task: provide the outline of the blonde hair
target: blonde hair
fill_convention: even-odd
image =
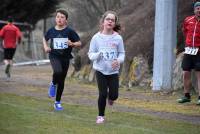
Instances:
[[[110,11],[106,11],[102,16],[100,20],[100,24],[99,27],[101,28],[99,28],[101,32],[103,29],[103,23],[108,14],[113,14],[115,17],[115,27],[112,29],[117,32],[121,29],[121,27],[119,23],[119,19],[117,13],[114,11],[108,10]]]

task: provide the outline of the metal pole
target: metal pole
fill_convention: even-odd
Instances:
[[[154,91],[161,90],[167,90],[171,89],[172,85],[172,78],[173,66],[175,58],[175,54],[174,51],[176,44],[177,28],[177,0],[156,0],[156,6],[155,25],[154,46],[154,52],[153,73],[153,89]]]

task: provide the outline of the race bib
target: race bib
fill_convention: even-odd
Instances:
[[[196,55],[198,52],[199,48],[187,47],[185,47],[185,52],[183,53],[191,55]]]
[[[68,43],[67,45],[68,38],[54,38],[53,41],[53,48],[56,49],[64,49],[68,48]]]
[[[117,58],[117,53],[116,49],[111,48],[107,47],[109,48],[105,48],[101,49],[103,59],[106,60],[113,60]]]

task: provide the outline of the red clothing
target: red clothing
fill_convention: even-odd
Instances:
[[[10,23],[6,25],[1,29],[0,34],[0,36],[3,40],[3,47],[6,48],[16,48],[16,45],[17,41],[21,39],[21,32],[18,27],[17,28],[14,24]]]
[[[183,31],[185,36],[185,40],[186,46],[193,47],[200,47],[200,21],[198,21],[196,17],[194,15],[192,16],[186,17],[185,21],[184,19],[183,27]]]

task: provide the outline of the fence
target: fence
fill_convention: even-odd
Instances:
[[[43,50],[42,39],[43,34],[41,30],[40,34],[39,32],[32,31],[32,25],[25,23],[14,22],[14,24],[19,26],[22,31],[22,40],[21,44],[18,44],[15,55],[13,59],[14,63],[18,64],[18,65],[22,63],[26,64],[27,63],[33,63],[40,64],[43,60],[46,62],[48,61],[44,59],[48,58],[47,57]],[[2,40],[0,40],[1,44],[0,51],[0,60],[2,64],[3,58],[3,53],[2,44]],[[0,19],[0,24],[4,24],[8,23],[5,21],[1,21]]]

